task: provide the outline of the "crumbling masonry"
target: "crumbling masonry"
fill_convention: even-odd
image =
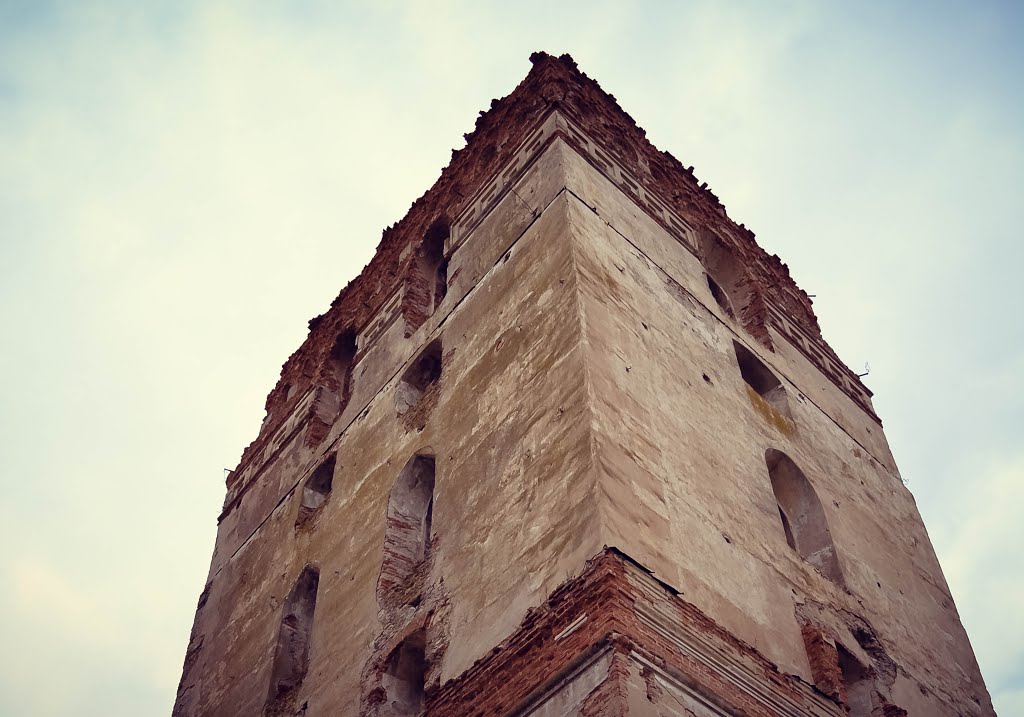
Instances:
[[[823,340],[808,297],[686,166],[654,148],[631,118],[568,58],[536,54],[529,75],[508,97],[493,102],[437,182],[382,239],[375,258],[311,327],[267,400],[266,420],[229,480],[208,582],[200,598],[174,712],[179,717],[283,715],[708,717],[714,715],[857,717],[993,716],[988,694],[913,499],[899,477],[868,391]]]

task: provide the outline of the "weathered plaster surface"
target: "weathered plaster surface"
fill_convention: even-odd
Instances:
[[[357,372],[354,400],[346,413],[357,413],[350,424],[331,433],[320,453],[336,449],[338,466],[332,493],[311,530],[294,531],[299,501],[296,485],[316,463],[311,451],[294,448],[295,462],[280,462],[273,472],[292,477],[291,487],[268,481],[250,492],[252,506],[274,505],[267,516],[236,511],[227,521],[248,522],[245,529],[227,535],[252,533],[242,545],[217,551],[209,600],[198,616],[197,631],[223,637],[206,641],[201,662],[194,667],[202,694],[193,714],[256,714],[269,680],[267,653],[274,639],[277,607],[305,563],[320,565],[321,578],[308,683],[310,707],[332,705],[356,714],[360,670],[379,629],[374,588],[379,573],[387,495],[406,459],[427,446],[436,451],[438,474],[433,521],[436,545],[432,579],[443,580],[452,605],[444,678],[462,672],[484,650],[515,629],[527,608],[538,603],[600,547],[591,457],[589,403],[585,396],[584,370],[572,242],[558,240],[568,234],[570,200],[563,193],[553,199],[522,235],[503,240],[500,231],[470,248],[488,256],[489,269],[439,328],[426,326],[407,340],[396,334],[377,343],[383,360],[394,353],[385,344],[404,345],[408,359],[429,337],[443,336],[445,358],[439,402],[422,432],[408,431],[394,415],[394,377],[366,398],[367,372]],[[465,261],[466,275],[481,262]],[[228,665],[255,668],[231,673]],[[449,296],[461,294],[458,280]]]
[[[598,174],[585,165],[568,177],[576,198],[572,236],[577,256],[599,478],[603,543],[621,548],[786,670],[810,678],[793,606],[809,599],[863,617],[877,630],[887,650],[911,680],[951,701],[930,714],[985,713],[971,698],[987,699],[976,663],[912,497],[891,467],[892,458],[878,424],[837,391],[822,391],[820,373],[795,352],[767,351],[720,311],[709,295],[697,259],[657,228],[629,218],[628,199],[597,177],[578,182],[579,174]],[[765,464],[766,449],[781,449],[803,468],[823,503],[850,592],[831,583],[787,547]],[[793,427],[775,424],[753,406],[736,365],[732,340],[743,342],[784,379],[794,415]],[[647,255],[644,245],[660,249]]]

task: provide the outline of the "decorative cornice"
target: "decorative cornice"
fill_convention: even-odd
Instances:
[[[874,420],[880,424],[881,420],[874,411],[870,399],[873,394],[860,380],[859,376],[840,361],[831,348],[820,336],[812,335],[787,316],[781,307],[769,301],[766,303],[768,311],[767,321],[775,330],[797,349],[831,381],[848,396]]]

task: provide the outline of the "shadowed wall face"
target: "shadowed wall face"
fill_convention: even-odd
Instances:
[[[278,638],[275,650],[268,704],[272,706],[297,687],[305,677],[308,669],[311,635],[320,574],[316,568],[308,567],[303,570],[285,603]]]
[[[424,696],[425,656],[425,635],[420,631],[404,640],[394,651],[387,661],[387,668],[382,680],[385,694],[385,701],[379,713],[383,717],[413,717],[422,711]]]
[[[779,506],[779,511],[788,544],[806,561],[825,576],[839,585],[843,585],[843,578],[836,552],[821,503],[806,477],[787,455],[770,448],[765,457],[773,491]]]
[[[296,522],[296,527],[301,526],[313,517],[321,508],[330,495],[332,488],[336,462],[336,453],[332,453],[316,470],[313,474],[305,483],[302,489],[302,498]]]
[[[383,601],[391,591],[407,582],[416,569],[426,557],[429,549],[435,479],[435,458],[430,455],[417,455],[408,462],[400,474],[390,495],[388,502],[382,566],[378,587],[379,599]]]

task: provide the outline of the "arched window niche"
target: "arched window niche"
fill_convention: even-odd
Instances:
[[[305,482],[301,490],[301,501],[295,525],[297,528],[303,525],[317,514],[329,497],[331,493],[336,464],[336,453],[332,453],[323,461]]]
[[[352,393],[353,381],[353,372],[357,350],[357,338],[355,332],[349,329],[342,332],[337,338],[328,357],[329,381],[333,383],[338,400],[337,416],[341,414],[349,401]]]
[[[731,300],[725,291],[714,279],[710,274],[706,274],[706,278],[709,290],[718,305],[730,318],[735,319],[736,315]]]
[[[378,599],[385,603],[393,594],[406,592],[416,571],[429,555],[435,479],[435,458],[432,451],[425,449],[409,460],[399,475],[389,495],[387,510],[382,566],[378,584]],[[409,594],[410,599],[414,599],[416,595]]]
[[[421,251],[421,270],[428,283],[429,297],[428,304],[428,314],[433,314],[441,304],[447,294],[448,282],[448,263],[444,255],[444,246],[449,236],[450,232],[447,222],[443,220],[438,220],[426,231]]]
[[[440,380],[443,368],[443,352],[442,341],[439,337],[425,347],[402,376],[395,391],[396,412],[401,416],[409,413]]]
[[[755,407],[772,419],[774,423],[786,433],[790,432],[794,426],[794,421],[785,387],[779,379],[754,353],[734,339],[733,344],[737,365],[744,381],[751,391],[751,398],[755,403]],[[778,421],[779,416],[784,420],[784,424]]]
[[[450,233],[448,223],[443,219],[438,219],[427,229],[422,240],[416,250],[405,279],[403,298],[403,312],[406,322],[406,337],[410,336],[431,316],[435,313],[447,295],[448,283],[448,261],[445,255],[445,245]]]
[[[845,582],[822,505],[808,479],[790,458],[777,449],[767,449],[765,458],[783,529],[788,545],[805,561],[836,584],[843,586]]]
[[[302,682],[308,670],[310,641],[319,580],[319,569],[310,565],[304,568],[285,601],[275,649],[266,714],[274,714],[275,710]]]
[[[381,685],[385,694],[385,704],[391,717],[414,717],[422,712],[424,700],[426,667],[426,637],[424,631],[420,630],[403,640],[389,656],[386,663]]]
[[[732,252],[712,233],[706,231],[699,234],[699,248],[709,290],[715,301],[725,314],[731,318],[742,320],[742,315],[751,298],[751,293],[744,269]]]
[[[873,709],[873,688],[870,671],[866,666],[862,665],[856,657],[840,643],[837,642],[836,647],[846,695],[846,701],[849,717],[871,717]]]

